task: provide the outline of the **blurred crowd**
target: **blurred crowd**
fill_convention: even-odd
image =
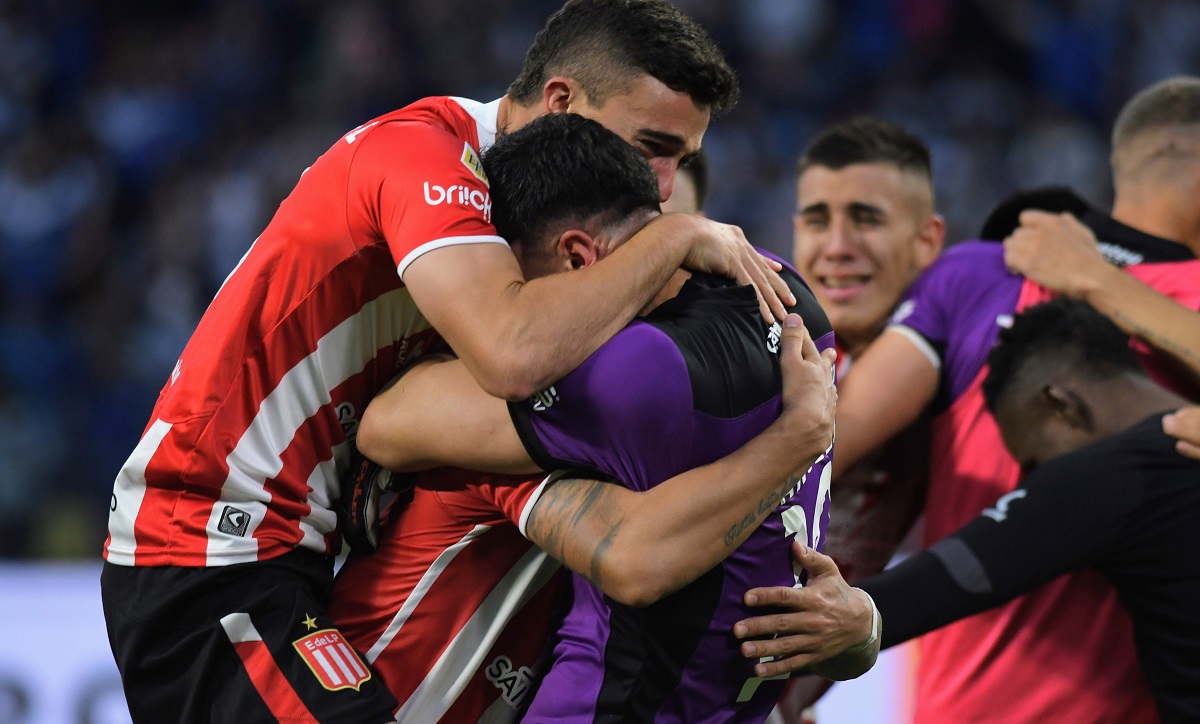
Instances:
[[[368,119],[426,95],[455,94],[486,101],[503,94],[536,30],[561,0],[179,0],[165,4],[147,0],[0,0],[0,531],[0,557],[91,557],[100,554],[113,478],[141,434],[154,400],[204,307],[308,164],[344,132]],[[924,137],[933,152],[935,184],[951,242],[972,237],[993,203],[1018,186],[1069,184],[1098,206],[1110,203],[1106,132],[1117,109],[1134,91],[1171,74],[1200,72],[1200,3],[1190,0],[678,0],[679,5],[708,28],[741,76],[744,97],[736,110],[714,122],[705,139],[714,181],[708,214],[741,225],[756,244],[790,255],[795,160],[804,144],[826,123],[865,112],[899,122]]]

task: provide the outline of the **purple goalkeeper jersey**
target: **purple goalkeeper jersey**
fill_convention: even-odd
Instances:
[[[562,381],[525,402],[510,404],[514,420],[532,457],[547,470],[581,466],[640,491],[733,452],[775,420],[781,410],[781,380],[778,355],[781,328],[763,323],[753,290],[700,275],[690,280],[678,296],[623,330]],[[784,677],[765,681],[754,676],[754,661],[743,658],[731,630],[736,621],[764,611],[745,608],[741,598],[750,587],[798,585],[790,552],[793,536],[819,550],[823,545],[828,512],[831,449],[820,457],[797,487],[727,560],[688,586],[646,608],[636,608],[613,601],[580,575],[573,578],[573,603],[559,629],[551,665],[524,720],[530,721],[762,722],[782,693]],[[833,347],[833,335],[826,315],[793,269],[784,273],[799,302],[797,309],[820,349]]]

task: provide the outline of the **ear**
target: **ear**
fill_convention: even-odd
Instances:
[[[579,103],[583,97],[582,91],[573,79],[563,76],[556,76],[547,80],[543,88],[543,100],[546,112],[551,113],[563,113],[573,111],[573,106]]]
[[[929,267],[938,257],[943,249],[945,234],[945,221],[941,215],[934,213],[925,219],[920,225],[915,243],[914,256],[918,269],[922,271]],[[795,223],[800,223],[798,215]]]
[[[590,266],[601,258],[601,245],[600,240],[579,229],[571,229],[566,231],[559,237],[556,247],[559,257],[563,262],[566,269],[580,269]]]
[[[1041,396],[1049,408],[1052,416],[1056,418],[1073,428],[1089,433],[1095,433],[1095,422],[1092,411],[1085,401],[1071,388],[1052,383],[1042,387]]]

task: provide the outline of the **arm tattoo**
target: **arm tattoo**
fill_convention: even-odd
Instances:
[[[731,547],[739,543],[740,535],[750,527],[761,521],[767,514],[776,508],[792,489],[798,486],[803,479],[803,473],[790,477],[778,488],[769,493],[760,500],[755,507],[748,510],[742,519],[731,527],[724,537],[724,543],[726,547]]]
[[[529,538],[553,557],[585,577],[598,587],[603,588],[603,569],[606,556],[624,520],[612,503],[610,483],[592,480],[574,479],[561,479],[545,489],[530,514],[526,524],[526,531]]]
[[[1109,316],[1112,321],[1135,337],[1139,337],[1152,346],[1174,356],[1178,359],[1195,367],[1200,367],[1200,361],[1191,349],[1157,333],[1152,329],[1138,323],[1119,310],[1115,310]]]

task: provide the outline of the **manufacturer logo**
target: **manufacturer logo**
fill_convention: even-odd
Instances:
[[[323,687],[331,691],[351,688],[358,691],[363,683],[371,679],[371,674],[359,657],[336,629],[322,629],[293,642],[294,647]]]
[[[356,410],[353,404],[349,402],[342,402],[335,409],[339,422],[346,440],[352,443],[356,440],[357,431],[359,424],[356,414]]]
[[[220,532],[237,536],[245,536],[251,517],[248,513],[232,506],[227,505],[222,512],[218,527]]]
[[[1009,506],[1015,501],[1024,498],[1028,492],[1024,489],[1017,489],[1000,498],[994,506],[983,511],[982,515],[992,519],[997,522],[1002,522],[1007,519]]]
[[[485,221],[490,223],[491,218],[492,202],[489,194],[463,185],[452,185],[447,188],[424,181],[424,196],[426,203],[432,206],[437,206],[443,204],[455,204],[465,207],[471,207],[483,212],[483,217]]]
[[[781,325],[777,320],[771,327],[768,332],[767,339],[767,348],[771,353],[778,354],[782,331]]]
[[[374,121],[367,124],[360,126],[353,130],[344,137],[344,139],[349,145],[355,142],[360,134],[378,124],[378,121]]]
[[[560,398],[555,388],[552,386],[536,394],[530,398],[534,411],[543,412],[550,408]]]
[[[481,162],[478,156],[469,144],[464,143],[464,149],[460,160],[466,168],[486,185],[490,187],[490,183],[487,177]]]
[[[518,709],[522,701],[532,686],[533,672],[527,667],[522,667],[515,669],[513,663],[507,656],[501,655],[492,662],[485,671],[487,678],[495,687],[501,691],[501,697],[512,709]]]

